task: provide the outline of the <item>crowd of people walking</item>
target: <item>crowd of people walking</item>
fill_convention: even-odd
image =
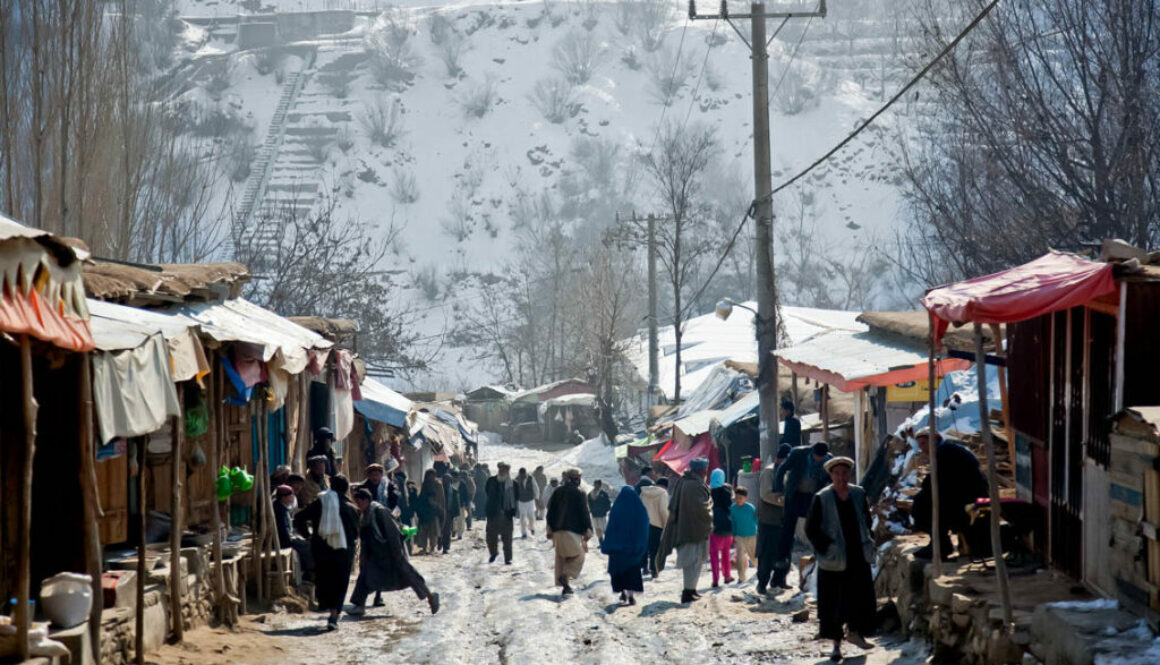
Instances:
[[[784,442],[759,473],[753,498],[747,487],[730,483],[723,468],[710,469],[708,458],[694,458],[674,483],[646,466],[636,485],[613,489],[597,478],[586,493],[581,472],[572,468],[549,480],[542,467],[513,474],[509,463],[499,461],[494,476],[487,464],[453,466],[439,461],[425,472],[419,487],[400,470],[396,461],[368,466],[364,483],[352,489],[345,476],[327,474],[332,463],[324,447],[312,451],[305,479],[285,472],[272,497],[280,544],[294,549],[330,631],[337,628],[356,560],[355,543],[360,542],[357,576],[347,614],[362,615],[372,592],[375,606],[383,604],[381,593],[410,589],[436,613],[441,601],[410,561],[410,557],[446,553],[477,521],[484,520],[488,562],[512,565],[515,525],[519,522],[521,539],[535,535],[538,521],[554,551],[553,580],[565,598],[575,593],[572,583],[581,575],[592,539],[607,558],[607,574],[623,605],[635,605],[647,579],[657,579],[671,560],[680,571],[682,605],[701,600],[700,581],[708,560],[712,587],[747,583],[754,565],[758,595],[790,588],[788,577],[798,519],[805,519],[804,532],[816,555],[819,638],[834,641],[832,657],[839,660],[844,640],[865,649],[874,647],[865,637],[873,630],[874,592],[870,569],[874,551],[866,492],[851,482],[853,461],[831,455],[825,444],[791,446]]]

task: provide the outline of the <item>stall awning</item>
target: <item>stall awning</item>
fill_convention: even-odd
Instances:
[[[334,344],[320,335],[297,324],[273,312],[240,298],[218,303],[194,303],[181,305],[170,311],[181,314],[200,324],[201,330],[214,339],[223,342],[247,342],[263,347],[263,362],[269,363],[276,357],[280,357],[280,368],[291,375],[298,374],[306,369],[312,351],[327,352]]]
[[[93,348],[79,260],[76,251],[46,232],[24,226],[0,214],[0,331],[12,334],[26,334],[64,349],[75,351],[87,351]]]
[[[93,383],[93,397],[101,443],[107,443],[115,438],[141,436],[161,429],[169,417],[182,415],[171,370],[166,339],[159,332],[147,337],[139,346],[123,351],[92,353]]]
[[[155,334],[161,334],[167,343],[173,380],[177,382],[200,378],[209,373],[209,365],[197,334],[198,324],[184,317],[89,299],[87,304],[91,315],[91,328],[97,350],[108,352],[128,350],[139,347]]]
[[[1007,270],[934,289],[921,299],[922,304],[935,317],[936,339],[940,339],[950,323],[1012,323],[1081,305],[1093,299],[1113,293],[1115,289],[1112,264],[1092,261],[1073,254],[1053,251],[1028,263]]]
[[[354,402],[354,408],[365,417],[370,420],[387,424],[402,429],[406,429],[407,414],[413,409],[413,402],[409,399],[372,378],[366,376],[361,385],[361,391],[363,399]]]
[[[926,378],[928,374],[929,350],[892,338],[886,338],[871,332],[855,332],[835,330],[820,335],[800,345],[775,351],[779,362],[799,375],[828,384],[844,392],[852,392],[867,386],[886,386]],[[937,370],[940,375],[969,367],[970,362],[959,359],[950,358],[939,361]]]

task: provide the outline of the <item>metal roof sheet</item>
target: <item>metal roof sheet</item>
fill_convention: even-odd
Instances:
[[[723,412],[719,410],[704,410],[679,419],[673,423],[674,429],[678,429],[689,437],[695,437],[704,433],[709,432],[711,424],[715,419],[719,419]]]
[[[219,341],[249,342],[263,347],[263,360],[268,362],[281,352],[284,368],[290,374],[301,373],[308,361],[307,350],[328,350],[334,344],[320,335],[270,311],[241,298],[218,303],[189,303],[178,306],[169,311],[181,314],[198,323],[204,333]]]
[[[188,318],[170,313],[147,310],[110,303],[89,298],[87,302],[91,317],[91,328],[96,348],[105,351],[112,351],[136,348],[151,336],[159,332],[167,339],[174,339],[185,334],[192,328],[196,328],[198,324]]]
[[[923,365],[928,362],[928,350],[898,339],[889,339],[871,332],[854,332],[842,330],[831,330],[816,336],[807,342],[775,352],[779,360],[788,366],[806,366],[820,370],[814,378],[830,383],[841,390],[848,391],[862,386],[852,384],[857,381],[889,373],[895,370]]]

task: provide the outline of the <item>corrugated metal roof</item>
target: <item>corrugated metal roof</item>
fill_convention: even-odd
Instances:
[[[721,428],[727,428],[748,417],[758,412],[760,397],[759,392],[755,391],[744,396],[728,407],[720,411],[717,420]]]
[[[200,324],[202,331],[218,341],[248,342],[264,347],[263,360],[267,362],[280,352],[283,358],[283,368],[291,374],[301,373],[308,361],[307,350],[323,350],[331,348],[334,344],[320,335],[268,310],[239,297],[220,303],[191,303],[178,306],[170,311],[181,314]]]
[[[789,365],[807,366],[819,370],[817,378],[845,391],[860,386],[847,386],[851,382],[884,374],[899,369],[928,363],[928,351],[916,345],[909,344],[897,339],[888,339],[871,332],[853,332],[841,330],[832,330],[818,335],[805,343],[775,351],[779,361]]]
[[[719,419],[723,411],[717,410],[704,410],[675,421],[673,424],[674,429],[678,429],[689,437],[695,437],[704,433],[709,432],[711,424],[715,419]]]

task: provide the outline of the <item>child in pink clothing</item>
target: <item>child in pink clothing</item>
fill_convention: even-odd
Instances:
[[[731,486],[725,482],[725,472],[721,469],[714,469],[710,476],[710,491],[713,507],[713,529],[710,535],[710,561],[714,588],[718,587],[721,577],[727,585],[734,581],[731,572],[731,553],[733,541],[730,511],[733,500],[733,491]]]

